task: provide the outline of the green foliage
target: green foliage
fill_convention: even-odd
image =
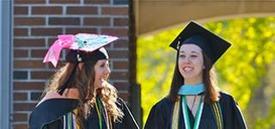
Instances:
[[[174,66],[175,58],[176,54],[173,50],[169,48],[167,43],[171,42],[171,38],[176,36],[176,31],[171,30],[169,31],[163,32],[152,36],[148,36],[139,38],[138,43],[137,55],[138,59],[138,74],[137,78],[139,83],[141,83],[142,95],[142,106],[144,110],[143,118],[145,121],[148,115],[149,111],[153,105],[155,103],[165,96],[169,90],[171,79],[173,72]]]
[[[275,61],[275,17],[268,17],[266,18],[254,18],[236,19],[223,21],[219,21],[205,24],[206,27],[231,42],[232,46],[226,54],[219,60],[215,66],[218,78],[218,83],[221,88],[222,89],[232,94],[241,107],[245,114],[246,118],[255,117],[258,117],[254,119],[249,119],[250,128],[261,129],[269,129],[275,126],[275,105],[274,92],[268,93],[272,95],[267,96],[267,92],[263,92],[263,94],[257,94],[271,87],[267,83],[267,74],[272,67],[269,65]],[[138,57],[138,82],[141,83],[142,89],[142,106],[144,110],[144,121],[146,121],[149,112],[152,106],[169,92],[170,85],[174,69],[176,52],[171,48],[169,48],[169,44],[177,35],[183,27],[173,28],[153,35],[140,37],[138,40],[138,47],[137,51]],[[269,101],[256,101],[260,97]],[[261,106],[261,105],[266,106],[264,111]],[[253,116],[254,111],[256,115]]]

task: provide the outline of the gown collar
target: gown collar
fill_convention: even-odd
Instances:
[[[181,86],[178,92],[179,95],[197,95],[203,93],[205,90],[204,85],[203,83],[199,83],[199,84],[192,85],[188,85],[186,84]]]

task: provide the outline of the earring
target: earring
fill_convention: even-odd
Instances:
[[[77,61],[80,62],[82,61],[82,57],[81,59],[79,52],[77,55]]]

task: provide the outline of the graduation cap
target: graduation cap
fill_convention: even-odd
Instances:
[[[55,68],[57,64],[60,57],[60,52],[61,54],[62,49],[69,49],[70,51],[66,56],[66,60],[67,62],[71,62],[77,64],[77,63],[92,60],[96,61],[102,59],[108,59],[108,55],[106,50],[102,47],[118,39],[118,37],[110,36],[106,35],[102,35],[83,33],[78,33],[80,34],[72,35],[71,34],[65,35],[59,35],[58,38],[49,49],[43,61],[44,63],[48,62],[52,63]],[[64,84],[57,89],[57,91],[61,96],[65,90],[68,86],[69,80],[71,80],[73,74],[71,74],[69,78],[66,80]],[[76,64],[72,71],[72,73],[74,73],[76,69],[77,65]]]
[[[206,55],[210,58],[212,65],[216,62],[231,45],[229,42],[223,39],[217,35],[208,30],[199,24],[193,21],[191,21],[175,39],[170,45],[170,46],[178,51],[181,45],[184,44],[194,44],[200,47]]]
[[[89,59],[107,59],[108,57],[107,51],[103,48],[102,47],[118,39],[118,37],[110,36],[106,35],[102,35],[83,33],[78,33],[80,34],[72,35],[71,34],[65,35],[59,35],[58,38],[49,49],[43,61],[44,63],[49,62],[51,62],[55,68],[57,64],[60,57],[60,52],[61,54],[62,49],[68,49],[73,50],[68,53],[66,57],[66,61],[71,62],[82,62]],[[87,55],[87,52],[94,52],[93,56],[85,56],[85,52]]]

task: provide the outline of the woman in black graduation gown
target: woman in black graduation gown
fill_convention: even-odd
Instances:
[[[214,64],[226,50],[230,47],[230,43],[217,36],[192,20],[170,45],[170,46],[177,50],[177,61],[169,95],[161,100],[152,107],[149,116],[145,125],[145,129],[247,129],[245,122],[238,106],[231,95],[218,91],[214,82],[211,69]]]
[[[41,100],[31,114],[29,121],[29,128],[32,129],[131,129],[139,129],[130,111],[124,101],[117,96],[117,91],[114,86],[113,86],[107,82],[110,72],[108,57],[107,51],[102,47],[117,39],[117,37],[103,35],[87,34],[80,33],[75,35],[60,35],[53,45],[51,46],[46,55],[43,62],[51,62],[56,67],[62,49],[70,49],[66,57],[66,63],[53,77],[49,85],[45,90]]]

